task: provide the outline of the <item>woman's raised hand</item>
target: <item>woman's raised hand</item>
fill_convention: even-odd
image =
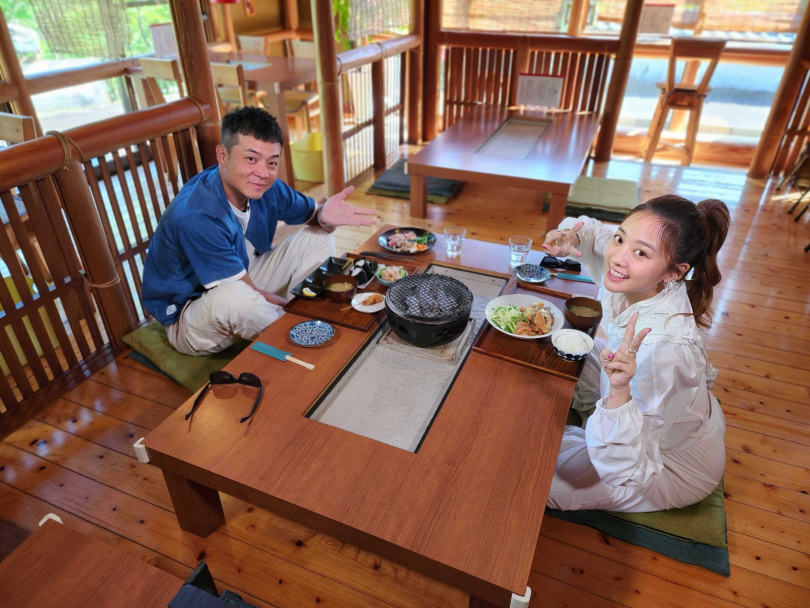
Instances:
[[[625,391],[629,392],[629,385],[636,372],[636,355],[643,340],[651,330],[651,328],[644,328],[636,336],[635,328],[639,313],[635,313],[630,319],[627,325],[623,340],[618,350],[614,352],[607,349],[601,350],[600,359],[602,365],[608,375],[612,394],[616,391],[620,392]],[[629,400],[629,394],[626,399]]]
[[[583,255],[577,248],[580,242],[578,232],[584,224],[584,222],[578,222],[574,227],[569,230],[563,230],[555,229],[548,232],[542,245],[545,252],[553,256],[565,257],[570,256],[580,257]]]

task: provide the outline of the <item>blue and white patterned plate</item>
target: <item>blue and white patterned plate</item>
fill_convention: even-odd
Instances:
[[[296,344],[305,347],[314,347],[323,344],[329,340],[334,336],[335,331],[332,325],[323,321],[317,320],[313,320],[300,323],[291,329],[289,334],[292,341]]]
[[[515,274],[519,280],[529,283],[538,284],[546,281],[551,278],[551,274],[549,270],[539,265],[533,264],[524,264],[515,268]]]

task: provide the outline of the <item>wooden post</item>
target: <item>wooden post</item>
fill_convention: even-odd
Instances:
[[[295,31],[299,28],[299,17],[297,0],[284,0],[283,5],[283,18],[285,29]]]
[[[607,94],[600,132],[595,151],[595,161],[608,161],[611,156],[620,110],[628,79],[643,6],[645,0],[627,0],[619,41],[619,45]]]
[[[426,16],[425,30],[426,34],[425,40],[424,97],[423,107],[424,114],[423,140],[428,141],[433,140],[437,135],[438,106],[439,98],[441,49],[438,44],[438,39],[441,26],[442,0],[425,0],[426,4],[425,12]]]
[[[803,16],[785,69],[748,172],[748,176],[754,178],[761,178],[768,175],[779,147],[779,143],[783,135],[793,107],[799,94],[802,80],[800,77],[803,71],[802,60],[810,58],[810,2],[805,7]]]
[[[328,197],[343,191],[345,182],[343,166],[343,153],[342,128],[343,120],[338,79],[339,75],[336,50],[332,0],[311,0],[314,35],[318,59],[317,63],[318,85],[321,108],[321,120],[326,187]]]
[[[29,116],[33,119],[37,136],[42,136],[42,129],[29,93],[26,80],[21,68],[2,9],[0,7],[0,71],[4,79],[15,85],[18,90],[17,97],[11,102],[14,109],[17,114]]]
[[[582,30],[588,8],[588,4],[587,0],[572,0],[571,4],[567,35],[574,37],[579,36]]]
[[[521,73],[527,73],[529,69],[530,55],[527,36],[522,36],[516,50],[512,74],[512,80],[509,93],[509,106],[516,105],[518,82],[519,77]]]
[[[230,7],[232,6],[228,4],[218,4],[222,12],[224,32],[226,39],[234,50],[241,50],[238,44],[234,28]]]
[[[131,314],[127,299],[108,246],[107,239],[87,183],[82,165],[76,160],[71,160],[66,163],[66,170],[59,170],[54,173],[60,191],[66,214],[76,238],[75,242],[81,256],[87,279],[95,286],[94,290],[100,312],[114,349],[124,348],[122,337],[135,329],[136,321]]]
[[[425,0],[411,0],[411,19],[410,32],[420,37],[420,43],[418,48],[410,50],[407,57],[408,81],[407,119],[408,131],[408,144],[421,144],[422,125],[423,89],[424,33]]]
[[[219,103],[211,72],[202,20],[202,14],[198,3],[181,0],[169,0],[180,60],[186,81],[188,96],[204,103],[212,108],[211,117],[197,128],[201,156],[204,167],[216,164],[216,148],[220,140],[219,124],[220,120]]]
[[[373,109],[373,114],[372,118],[373,126],[373,158],[375,170],[383,170],[386,166],[385,133],[385,89],[384,66],[385,58],[383,54],[383,58],[371,64],[372,103]]]

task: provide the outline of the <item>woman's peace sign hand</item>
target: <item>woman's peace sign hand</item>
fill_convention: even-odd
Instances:
[[[548,255],[565,257],[568,256],[582,257],[582,253],[577,248],[580,242],[578,232],[585,222],[578,222],[571,230],[562,230],[556,229],[548,232],[542,245],[543,248]]]
[[[636,336],[635,328],[638,317],[638,312],[630,318],[621,344],[618,350],[614,352],[605,348],[600,354],[600,360],[609,377],[611,392],[627,390],[631,380],[636,372],[636,354],[643,340],[650,332],[652,328],[644,328]]]

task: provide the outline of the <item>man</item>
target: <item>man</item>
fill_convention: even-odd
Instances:
[[[334,253],[334,240],[330,233],[339,225],[374,225],[374,210],[351,207],[344,200],[354,190],[350,187],[329,199],[322,207],[276,178],[284,136],[276,120],[260,108],[245,107],[226,115],[221,124],[221,144],[217,146],[218,164],[205,170],[187,182],[164,213],[152,239],[144,267],[142,294],[145,308],[166,327],[169,342],[182,354],[200,355],[218,352],[231,346],[240,336],[252,340],[282,315],[289,289],[299,283],[321,262]],[[308,224],[276,247],[271,247],[278,220],[291,224]]]

